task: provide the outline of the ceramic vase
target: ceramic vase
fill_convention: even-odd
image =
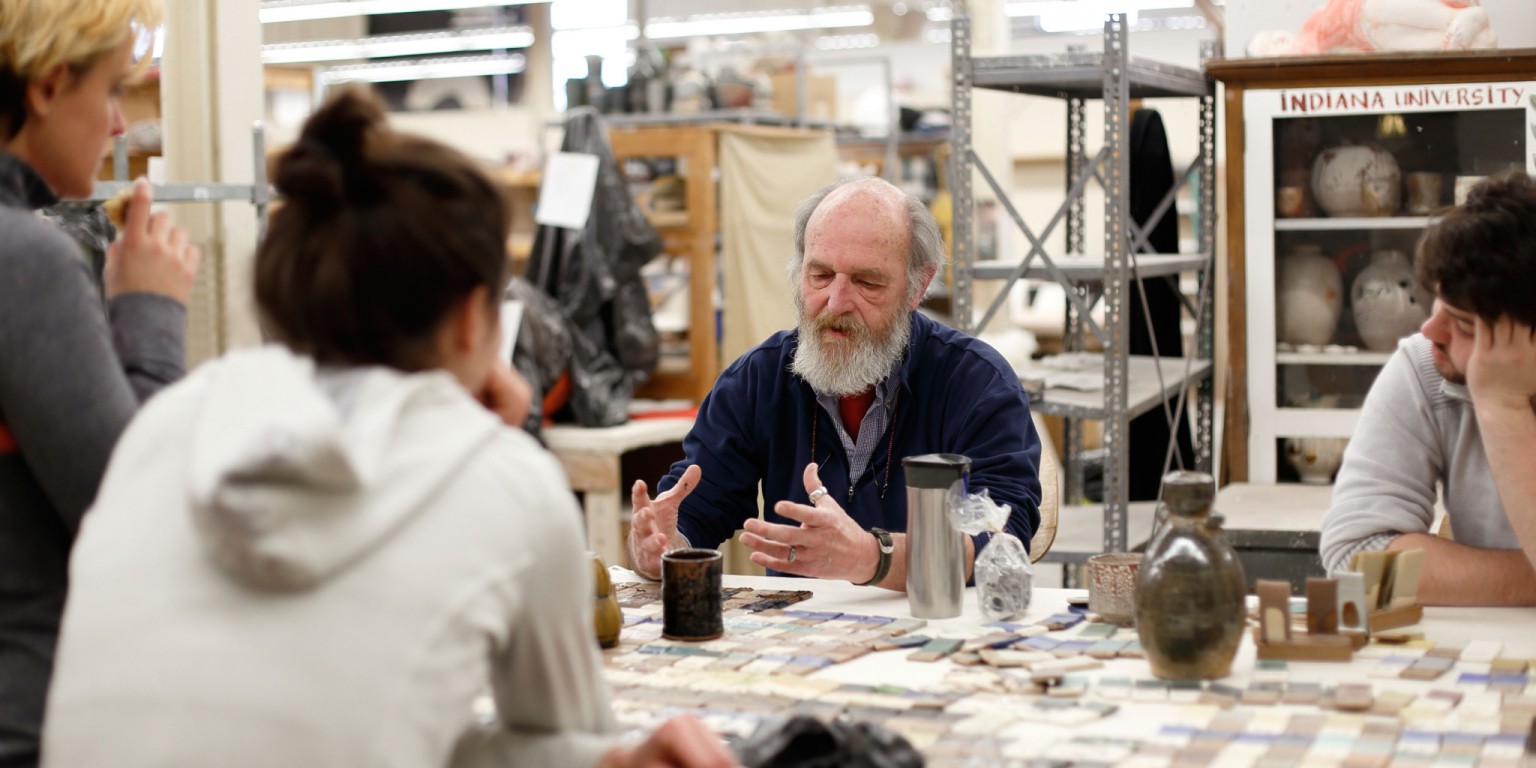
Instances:
[[[1325,150],[1319,154],[1313,165],[1311,183],[1315,202],[1331,217],[1359,217],[1390,216],[1399,210],[1401,199],[1401,173],[1396,159],[1386,150],[1369,146],[1342,146]]]
[[[615,647],[618,643],[623,623],[623,616],[616,598],[616,591],[609,576],[605,563],[597,553],[589,552],[594,578],[594,629],[601,648]]]
[[[1285,439],[1285,454],[1287,462],[1296,470],[1303,484],[1329,485],[1342,462],[1343,454],[1348,442],[1346,438],[1310,437],[1294,437]]]
[[[1221,516],[1212,514],[1215,491],[1214,477],[1206,473],[1179,471],[1165,476],[1163,497],[1168,517],[1149,546],[1138,575],[1136,595],[1136,623],[1138,636],[1155,677],[1174,680],[1217,679],[1228,676],[1244,630],[1246,581],[1241,563],[1221,532]]]
[[[1356,326],[1366,347],[1376,351],[1393,351],[1400,339],[1416,331],[1430,315],[1432,297],[1418,285],[1409,259],[1403,251],[1383,250],[1374,253],[1371,264],[1361,271],[1353,281],[1350,294],[1352,311]]]
[[[1331,343],[1342,311],[1344,294],[1341,275],[1332,260],[1323,255],[1321,247],[1316,245],[1299,245],[1292,249],[1280,261],[1277,285],[1277,330],[1280,341],[1295,345],[1326,345]]]

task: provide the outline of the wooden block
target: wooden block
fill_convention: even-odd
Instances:
[[[1259,597],[1260,639],[1268,643],[1282,643],[1290,640],[1292,636],[1289,609],[1290,586],[1288,582],[1281,581],[1261,580],[1256,583],[1256,590]]]
[[[1287,685],[1281,701],[1286,704],[1309,705],[1316,705],[1322,697],[1322,686],[1318,683],[1291,683]]]
[[[934,638],[917,650],[907,656],[909,660],[926,662],[937,661],[957,652],[963,644],[963,639]]]
[[[1363,633],[1367,631],[1367,617],[1370,609],[1367,603],[1363,575],[1353,572],[1343,572],[1337,575],[1338,627],[1340,632],[1359,632]]]
[[[1241,702],[1246,705],[1271,705],[1279,702],[1283,693],[1284,685],[1276,683],[1260,683],[1256,682],[1249,685],[1242,693]]]
[[[1261,660],[1269,660],[1273,659],[1295,661],[1332,662],[1349,662],[1353,659],[1354,648],[1351,640],[1347,637],[1336,635],[1324,635],[1316,636],[1296,635],[1291,641],[1284,643],[1267,643],[1260,640],[1256,634],[1255,641],[1257,658]]]
[[[1398,628],[1386,630],[1372,630],[1371,639],[1377,642],[1398,645],[1424,640],[1424,632]]]
[[[1496,641],[1485,641],[1471,641],[1462,652],[1461,659],[1468,662],[1479,663],[1492,663],[1497,660],[1502,649],[1502,644]]]
[[[1417,697],[1414,694],[1392,690],[1387,690],[1376,696],[1369,710],[1370,714],[1394,717]]]
[[[1400,551],[1392,564],[1383,603],[1384,608],[1400,608],[1417,604],[1417,590],[1423,559],[1423,549]]]
[[[1226,708],[1236,705],[1243,696],[1243,690],[1229,685],[1217,682],[1213,682],[1205,688],[1200,697],[1199,703],[1213,705]]]
[[[1334,707],[1340,711],[1353,712],[1363,712],[1369,710],[1375,701],[1372,688],[1369,684],[1347,683],[1338,685],[1334,693],[1333,699]]]
[[[1351,559],[1351,570],[1362,574],[1367,604],[1374,610],[1383,606],[1381,601],[1383,592],[1384,582],[1392,560],[1396,555],[1396,551],[1381,551],[1356,552]]]
[[[1308,632],[1310,636],[1336,635],[1338,631],[1338,586],[1336,580],[1323,578],[1308,578],[1306,587],[1307,603]]]
[[[1401,677],[1407,679],[1427,681],[1436,679],[1454,666],[1455,660],[1450,658],[1426,655],[1417,660],[1401,672]]]
[[[1490,664],[1490,670],[1493,673],[1512,674],[1525,674],[1529,665],[1528,659],[1499,657],[1494,659]]]
[[[1419,623],[1422,619],[1423,611],[1422,606],[1413,605],[1399,608],[1377,610],[1370,613],[1368,619],[1370,630],[1374,633],[1413,625]]]

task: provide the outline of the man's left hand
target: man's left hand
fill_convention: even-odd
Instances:
[[[1478,316],[1475,320],[1475,340],[1466,371],[1467,383],[1474,405],[1480,408],[1490,406],[1516,412],[1530,409],[1536,393],[1536,331],[1506,315],[1491,323]]]
[[[874,575],[878,564],[879,548],[876,538],[848,516],[831,494],[813,494],[813,506],[780,500],[773,509],[780,516],[799,522],[798,526],[771,523],[757,519],[748,519],[741,542],[753,550],[751,560],[761,566],[786,573],[817,578],[846,580],[862,584]],[[804,471],[803,480],[808,493],[824,487],[819,478],[817,464],[809,463]]]

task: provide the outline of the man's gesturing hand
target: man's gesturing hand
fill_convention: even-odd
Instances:
[[[661,576],[661,557],[665,552],[688,545],[677,532],[678,507],[698,484],[702,470],[696,465],[691,465],[673,488],[653,500],[649,497],[645,481],[637,480],[632,489],[633,514],[629,541],[631,561],[636,572],[647,578],[659,580]]]
[[[874,575],[878,564],[879,550],[877,541],[845,512],[831,495],[826,494],[819,478],[817,464],[809,463],[804,472],[803,481],[814,502],[812,506],[780,500],[773,509],[778,515],[799,522],[799,526],[776,524],[756,519],[746,521],[742,543],[754,550],[751,561],[767,568],[798,575],[863,583]]]

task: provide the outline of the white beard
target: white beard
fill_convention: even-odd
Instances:
[[[854,316],[822,316],[808,319],[802,311],[799,326],[798,346],[790,370],[805,379],[816,393],[840,397],[861,394],[886,378],[903,357],[910,338],[910,320],[900,314],[893,318],[883,337],[879,338],[866,326]],[[828,340],[823,333],[831,328],[848,333],[848,339]]]

